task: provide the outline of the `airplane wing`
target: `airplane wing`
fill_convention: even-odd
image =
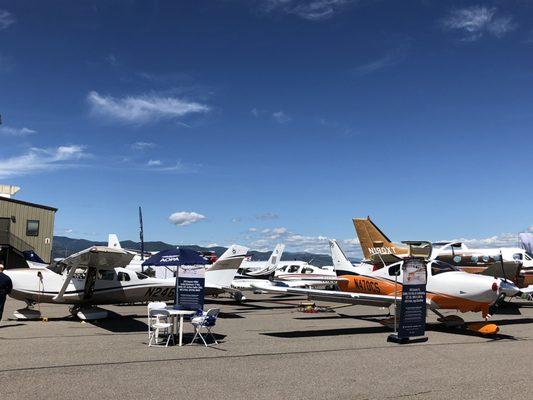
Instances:
[[[87,274],[84,295],[91,295],[96,277],[96,269],[113,269],[119,267],[125,267],[130,263],[134,255],[127,252],[121,249],[113,248],[102,246],[93,246],[93,247],[83,250],[68,257],[59,262],[66,267],[71,267],[60,290],[53,300],[58,302],[62,300],[63,296],[75,273],[78,268],[92,269],[93,273]]]
[[[126,251],[121,249],[102,246],[94,246],[72,255],[62,260],[61,263],[68,266],[72,266],[78,268],[88,268],[111,269],[121,267],[125,267],[130,263],[134,256]]]
[[[295,288],[271,283],[265,280],[265,283],[253,283],[252,286],[255,289],[268,292],[278,293],[306,295],[311,299],[341,303],[345,303],[357,305],[365,305],[381,307],[388,307],[395,303],[395,297],[387,295],[367,294],[347,292],[300,288]],[[402,298],[398,298],[397,301],[400,302]]]

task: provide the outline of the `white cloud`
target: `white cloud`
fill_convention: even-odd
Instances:
[[[489,8],[484,6],[474,6],[455,10],[453,10],[450,14],[443,22],[445,27],[451,30],[455,30],[463,33],[463,41],[475,41],[487,34],[500,38],[507,33],[515,29],[516,25],[510,16],[496,17],[497,9],[493,7]]]
[[[267,212],[265,213],[256,215],[256,219],[261,220],[274,220],[279,218],[280,217],[276,214],[272,212]]]
[[[240,217],[235,217],[231,219],[231,222],[234,223],[238,223],[242,222],[242,218]]]
[[[140,141],[132,144],[131,143],[131,148],[135,150],[145,150],[156,147],[156,144],[151,142],[144,142]]]
[[[195,172],[197,166],[191,165],[187,165],[181,162],[182,161],[177,161],[173,163],[166,163],[158,159],[150,159],[146,164],[146,171],[168,172],[187,173],[191,172]]]
[[[304,252],[322,254],[330,254],[328,237],[322,236],[308,236],[295,233],[284,227],[278,228],[268,228],[260,230],[256,228],[252,228],[247,231],[253,233],[248,238],[250,247],[262,251],[267,251],[272,248],[278,243],[285,243],[287,251],[294,252]],[[362,258],[362,252],[357,238],[350,239],[338,240],[347,255],[353,258]]]
[[[397,48],[390,51],[381,57],[367,63],[359,65],[352,70],[355,75],[360,76],[365,76],[373,73],[377,71],[391,67],[397,64],[403,60],[405,56],[407,50],[409,46],[408,44],[403,44]]]
[[[146,123],[162,119],[178,119],[187,115],[197,113],[207,113],[210,109],[208,106],[198,103],[174,97],[164,97],[152,95],[132,96],[117,98],[101,95],[97,91],[92,91],[86,96],[94,114],[109,118],[130,123]]]
[[[214,242],[216,243],[211,243],[207,244],[206,248],[207,247],[210,248],[215,247],[219,247],[218,243]]]
[[[56,148],[32,148],[25,154],[4,159],[0,159],[0,178],[25,175],[33,173],[47,172],[62,168],[75,166],[74,162],[89,156],[84,150],[84,146],[74,145],[69,146],[60,146]]]
[[[347,6],[354,3],[358,0],[267,0],[262,2],[262,7],[265,12],[281,12],[286,14],[295,15],[301,18],[312,21],[318,21],[330,18]]]
[[[7,126],[0,126],[0,134],[8,136],[14,136],[21,137],[36,133],[36,131],[25,127],[21,128],[15,128]]]
[[[283,124],[291,121],[292,118],[288,115],[282,111],[277,111],[272,114],[272,116],[277,123]]]
[[[108,64],[113,67],[117,67],[118,65],[118,61],[115,55],[114,54],[110,54],[106,56],[106,59],[105,59]]]
[[[180,211],[182,212],[176,212],[169,216],[169,221],[177,226],[185,226],[205,220],[207,218],[203,215],[195,212]]]
[[[11,13],[6,10],[0,10],[0,30],[2,30],[6,29],[10,26],[15,23],[15,18]]]
[[[504,234],[496,235],[484,238],[462,238],[452,240],[457,241],[465,243],[469,248],[478,248],[501,247],[514,247],[518,246],[518,235],[515,233],[502,233]]]

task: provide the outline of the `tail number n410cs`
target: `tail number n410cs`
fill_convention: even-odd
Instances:
[[[146,293],[145,297],[150,298],[169,298],[174,297],[175,292],[175,288],[165,288],[158,287],[154,288],[149,288]]]
[[[354,286],[359,290],[374,293],[381,293],[378,282],[365,280],[361,279],[355,279],[354,282]]]

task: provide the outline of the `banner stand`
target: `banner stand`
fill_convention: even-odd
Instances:
[[[173,307],[174,309],[197,310],[203,310],[204,305],[205,283],[205,265],[181,265],[177,267],[176,276],[176,282],[175,299]]]
[[[397,277],[401,269],[394,270],[395,280],[395,332],[387,337],[387,342],[402,344],[425,342],[429,339],[425,334],[426,306],[426,284],[427,280],[426,261],[422,258],[415,257],[405,258],[401,268],[403,277],[402,282],[402,297],[400,305],[399,324],[396,323],[398,317],[396,295],[397,297]]]

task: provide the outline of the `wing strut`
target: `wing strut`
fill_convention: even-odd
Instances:
[[[73,276],[75,273],[77,268],[75,266],[71,266],[70,270],[59,292],[53,299],[53,301],[61,301],[68,286],[71,281]]]

